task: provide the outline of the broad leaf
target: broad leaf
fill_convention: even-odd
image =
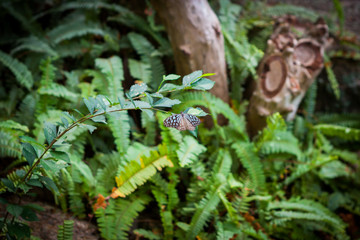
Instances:
[[[37,157],[37,155],[36,151],[33,146],[29,143],[22,143],[22,151],[23,155],[29,164],[31,166],[32,166],[34,161]]]
[[[55,139],[57,135],[56,127],[57,126],[49,122],[45,122],[44,125],[44,134],[46,139],[49,145],[54,139]]]
[[[145,83],[141,83],[143,84],[135,84],[131,86],[129,93],[130,97],[134,97],[139,95],[143,93],[147,90],[147,84]]]
[[[200,90],[208,90],[212,88],[213,88],[213,87],[215,83],[215,82],[205,78],[202,78],[197,81],[191,84],[191,88],[193,89]]]
[[[180,78],[182,76],[174,74],[170,74],[166,76],[162,79],[167,80],[176,80]]]
[[[191,84],[193,82],[200,78],[202,76],[202,72],[203,71],[200,70],[196,71],[190,74],[183,77],[183,81],[182,82],[183,86],[187,86]]]
[[[170,99],[166,97],[163,98],[157,101],[154,105],[156,107],[172,107],[172,106],[180,103],[182,102],[177,99]]]

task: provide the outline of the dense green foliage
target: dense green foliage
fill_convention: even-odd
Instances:
[[[316,111],[316,102],[319,86],[315,83],[311,86],[295,120],[287,123],[278,112],[268,118],[266,128],[251,140],[247,134],[245,114],[247,103],[242,93],[246,79],[256,77],[256,68],[266,46],[266,40],[271,33],[272,17],[288,13],[314,20],[318,14],[297,6],[283,5],[268,7],[258,1],[249,1],[245,8],[227,1],[212,2],[223,27],[232,100],[231,106],[207,92],[215,85],[201,70],[182,77],[173,73],[172,50],[162,26],[156,25],[154,14],[139,15],[123,6],[105,1],[66,1],[60,4],[56,1],[34,1],[4,1],[0,3],[1,28],[7,33],[0,36],[0,96],[0,154],[1,162],[0,203],[6,207],[6,214],[0,218],[1,237],[12,239],[30,238],[31,232],[27,222],[39,220],[34,212],[43,210],[35,204],[21,202],[22,197],[34,195],[38,190],[51,192],[58,207],[80,219],[93,215],[102,239],[126,239],[138,237],[150,239],[314,239],[325,237],[332,239],[347,239],[360,233],[351,232],[344,216],[360,219],[360,179],[358,150],[360,146],[360,114],[323,113]],[[181,131],[163,126],[163,120],[171,114],[183,112],[212,120],[213,127],[207,128],[202,124],[194,131]],[[329,52],[326,69],[333,94],[342,102],[344,98],[330,63],[333,53]],[[339,2],[334,0],[340,26],[330,16],[327,20],[332,31],[344,34],[344,15]],[[66,221],[58,228],[58,239],[73,239],[73,221]],[[222,114],[229,122],[223,126],[219,125],[217,119]],[[152,12],[149,4],[146,11]]]

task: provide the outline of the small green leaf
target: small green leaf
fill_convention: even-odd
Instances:
[[[29,143],[22,143],[22,153],[25,158],[29,164],[31,166],[32,166],[34,161],[37,157],[37,155],[36,151],[33,146]]]
[[[51,151],[50,153],[54,158],[58,160],[62,160],[68,163],[70,163],[70,158],[68,154],[68,153],[61,151]]]
[[[97,122],[101,122],[106,124],[106,122],[107,124],[106,119],[104,115],[98,115],[100,116],[92,117],[91,119],[92,121]]]
[[[98,95],[96,98],[96,100],[98,104],[103,110],[104,111],[108,110],[107,109],[107,107],[105,103],[104,104],[104,99],[105,97],[101,95]]]
[[[202,75],[202,70],[197,70],[199,71],[196,71],[190,74],[183,77],[183,83],[182,81],[183,86],[187,86],[191,84],[193,82],[199,79]]]
[[[161,98],[165,97],[161,94],[157,92],[155,93],[150,94],[152,97]]]
[[[66,129],[69,125],[69,122],[65,117],[61,116],[60,118]]]
[[[26,182],[28,185],[42,188],[43,186],[41,182],[37,179],[31,179]]]
[[[164,80],[176,80],[180,78],[182,76],[174,74],[170,74],[166,76],[165,75]]]
[[[123,110],[125,103],[125,101],[123,97],[118,97],[118,100],[121,107]]]
[[[59,191],[56,185],[53,181],[53,180],[48,177],[44,176],[42,176],[41,175],[40,180],[45,186],[45,187],[51,191],[53,191],[57,193],[59,193]]]
[[[84,116],[83,112],[82,114],[78,109],[72,109],[80,115],[80,116]]]
[[[90,125],[86,124],[82,124],[78,126],[81,126],[79,127],[87,128],[87,129],[90,133],[91,135],[93,132],[96,128],[97,127]]]
[[[27,221],[37,221],[39,220],[35,212],[29,208],[25,207],[22,212],[21,215],[22,218]]]
[[[47,140],[48,144],[52,144],[51,143],[56,137],[57,136],[56,125],[53,124],[49,122],[45,122],[44,125],[44,133],[45,137]]]
[[[145,93],[145,94],[151,106],[152,104],[153,106],[153,98],[150,96],[152,95],[146,92]]]
[[[62,114],[74,121],[76,121],[76,118],[68,112],[64,112],[66,111],[62,112]]]
[[[60,160],[56,161],[52,160],[46,160],[42,159],[41,162],[41,163],[45,170],[46,170],[55,174],[59,172],[62,169],[68,166],[68,164],[64,161]]]
[[[83,100],[87,108],[92,115],[93,113],[96,108],[97,103],[96,102],[94,98],[90,97],[87,99],[84,98]]]
[[[24,177],[26,173],[25,170],[21,169],[19,169],[15,171],[16,175],[20,178],[23,178]]]
[[[9,204],[6,208],[9,213],[16,217],[20,216],[20,215],[23,211],[23,207],[18,205]]]
[[[199,107],[195,108],[189,107],[191,108],[187,108],[184,112],[189,114],[202,117],[202,116],[206,116],[209,115],[200,108]]]
[[[212,88],[213,88],[213,87],[215,83],[215,82],[205,78],[203,78],[199,79],[199,80],[195,82],[190,85],[192,89],[201,90],[208,90]]]
[[[212,76],[217,74],[214,73],[204,73],[206,74],[202,74],[201,77],[202,78],[208,76]]]
[[[176,90],[180,90],[184,88],[184,86],[172,84],[170,83],[166,83],[168,84],[163,85],[159,91],[159,92],[163,92]]]
[[[143,84],[135,84],[131,86],[129,93],[130,97],[134,97],[139,95],[145,92],[147,89],[148,88],[146,83],[141,83]]]
[[[157,101],[154,105],[156,107],[172,107],[173,105],[180,104],[181,102],[180,100],[176,99],[170,99],[166,97],[163,98]]]

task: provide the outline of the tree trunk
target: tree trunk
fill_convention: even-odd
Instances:
[[[216,96],[228,103],[229,97],[226,70],[226,66],[224,48],[224,42],[219,21],[206,0],[153,0],[152,4],[166,28],[173,50],[176,68],[178,74],[185,75],[197,70],[202,70],[208,73],[216,73],[216,76],[209,77],[217,83],[211,91]]]
[[[276,112],[280,112],[288,120],[292,120],[296,113],[300,103],[309,87],[323,68],[324,62],[323,58],[324,50],[330,43],[328,36],[328,28],[324,21],[320,19],[315,24],[297,19],[291,16],[279,18],[276,24],[274,32],[268,42],[267,52],[259,66],[257,86],[250,100],[248,115],[248,127],[250,135],[254,135],[265,126],[266,117]]]

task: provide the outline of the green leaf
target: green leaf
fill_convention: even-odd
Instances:
[[[103,109],[101,110],[106,111],[107,109],[107,107],[105,103],[104,104],[104,99],[106,99],[106,97],[102,95],[98,95],[96,98],[96,100],[98,104]]]
[[[96,109],[96,107],[97,103],[95,99],[91,97],[87,98],[89,99],[85,99],[85,98],[83,99],[86,106],[90,113],[93,114],[95,109]]]
[[[43,159],[42,158],[41,163],[45,170],[46,170],[54,174],[56,174],[62,169],[68,166],[68,164],[64,161],[60,160],[56,161],[52,160],[47,160]]]
[[[62,114],[74,121],[76,121],[76,118],[68,112],[64,112],[66,111],[62,112]]]
[[[199,80],[195,82],[190,85],[192,89],[201,90],[209,90],[214,87],[215,81],[210,80],[205,78],[202,78],[200,79]]]
[[[342,126],[327,124],[319,124],[314,127],[314,128],[320,130],[324,135],[338,137],[346,140],[355,141],[360,141],[360,129],[351,128]]]
[[[9,213],[16,217],[20,216],[20,215],[23,211],[23,207],[19,205],[17,205],[9,204],[6,208]]]
[[[106,122],[107,124],[106,119],[104,115],[101,115],[93,117],[90,119],[95,122],[101,122],[106,124]]]
[[[156,107],[172,107],[174,105],[181,103],[178,99],[170,99],[166,97],[163,98],[157,101],[154,105]]]
[[[201,77],[202,78],[208,76],[212,76],[217,74],[214,73],[204,73],[206,74],[202,74]]]
[[[83,112],[82,114],[78,109],[72,109],[80,115],[80,116],[84,116]]]
[[[154,101],[151,95],[152,94],[150,94],[146,92],[145,93],[145,94],[148,100],[150,105],[153,105],[153,101]]]
[[[162,79],[167,80],[176,80],[180,78],[182,76],[174,74],[170,74],[166,76]]]
[[[9,68],[15,76],[17,81],[22,85],[29,89],[33,86],[33,78],[31,73],[28,69],[27,66],[20,62],[16,59],[5,53],[1,51],[0,52],[0,62],[2,62],[5,66]]]
[[[30,238],[30,227],[25,224],[17,222],[13,222],[15,223],[7,223],[7,228],[10,235],[11,236],[16,236],[15,240],[16,239]],[[9,238],[12,239],[14,238]]]
[[[59,151],[51,151],[50,153],[54,158],[58,160],[62,160],[68,163],[70,163],[70,158],[67,152]]]
[[[24,220],[29,221],[37,221],[39,220],[36,214],[32,209],[25,207],[24,206],[23,212],[22,210],[21,216]]]
[[[200,108],[199,107],[195,108],[189,107],[191,108],[188,108],[183,112],[186,113],[193,115],[203,117],[201,116],[206,116],[209,114],[205,112]]]
[[[34,161],[37,157],[37,155],[36,151],[33,146],[29,143],[22,143],[22,153],[25,158],[29,164],[31,166],[32,166]]]
[[[56,127],[57,126],[49,122],[45,122],[44,125],[44,134],[46,139],[49,145],[54,139],[55,139],[57,135]]]
[[[48,177],[44,176],[42,176],[41,175],[40,180],[45,186],[45,187],[51,191],[53,191],[57,193],[59,193],[59,191],[56,185],[53,180]]]
[[[79,126],[87,129],[90,133],[91,135],[93,133],[96,128],[97,127],[90,125],[86,124],[83,124],[79,125]]]
[[[43,186],[41,182],[37,179],[31,179],[26,182],[28,185],[42,188]]]
[[[184,86],[174,84],[168,83],[166,84],[164,84],[159,91],[160,92],[165,92],[169,91],[178,90],[184,89]]]
[[[118,97],[118,100],[121,107],[123,110],[125,103],[125,101],[123,97]]]
[[[189,136],[185,136],[177,151],[176,152],[179,159],[179,163],[181,167],[183,167],[187,166],[198,159],[198,156],[202,153],[206,151],[206,148],[202,145],[197,142],[194,138]]]
[[[188,86],[189,85],[198,79],[202,76],[202,70],[197,70],[199,71],[196,71],[190,74],[183,77],[182,85],[184,86]]]
[[[148,88],[146,83],[141,83],[143,84],[135,84],[131,86],[129,93],[130,97],[134,97],[139,95],[145,92],[147,89]]]
[[[69,125],[69,122],[65,117],[61,116],[60,118],[66,129]]]

